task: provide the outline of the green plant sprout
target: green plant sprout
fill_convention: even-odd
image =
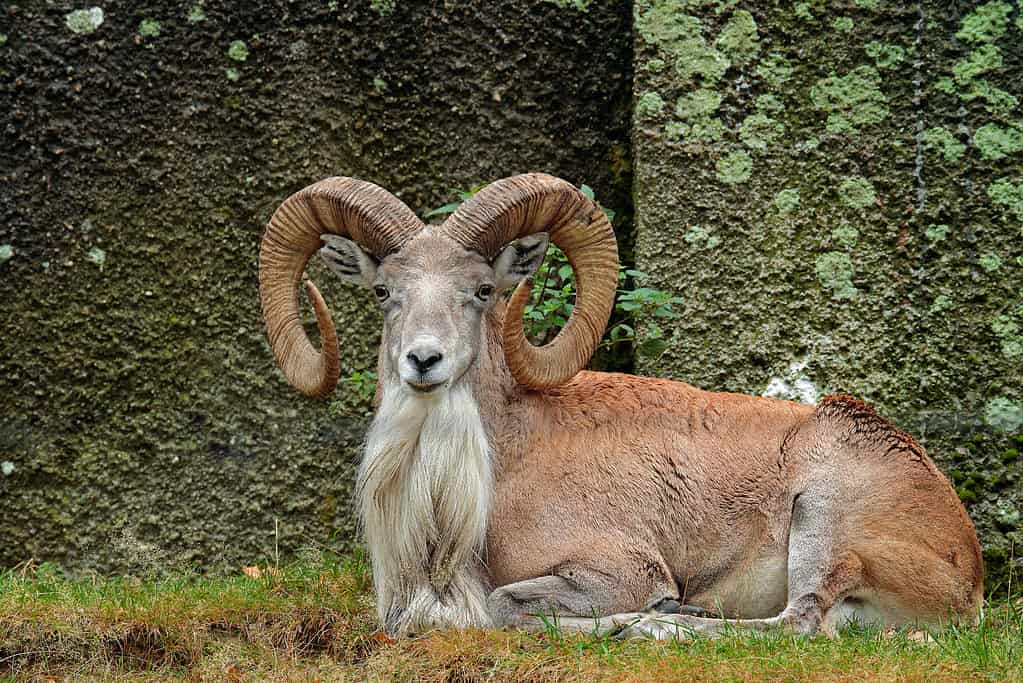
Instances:
[[[377,374],[369,370],[364,371],[356,371],[347,377],[340,380],[352,385],[352,387],[362,398],[367,399],[371,398],[375,394],[377,379]]]

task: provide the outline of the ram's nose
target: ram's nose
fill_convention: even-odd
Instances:
[[[407,353],[406,358],[411,362],[413,366],[419,373],[424,375],[433,367],[443,359],[443,354],[437,349],[430,347],[417,347],[412,349]]]
[[[413,389],[419,392],[429,392],[443,385],[448,380],[444,350],[438,338],[430,336],[419,336],[404,350],[402,376]]]

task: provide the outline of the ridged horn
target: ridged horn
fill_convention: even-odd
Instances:
[[[413,235],[425,226],[405,204],[385,190],[371,183],[347,177],[332,177],[313,184],[288,197],[272,216],[261,241],[259,256],[259,281],[262,309],[269,342],[279,366],[291,384],[303,394],[318,398],[328,396],[336,385],[339,372],[339,359],[335,328],[325,302],[312,281],[306,281],[306,288],[317,319],[323,352],[315,350],[301,324],[298,287],[309,259],[321,246],[321,234],[330,233],[350,238],[379,259],[400,249]]]
[[[539,232],[548,232],[553,242],[563,250],[575,273],[577,293],[575,306],[565,326],[553,341],[541,347],[535,347],[526,339],[522,325],[523,312],[531,291],[529,280],[519,283],[509,303],[503,326],[503,346],[507,365],[518,383],[530,389],[542,390],[563,384],[585,367],[600,342],[612,309],[617,283],[617,246],[613,230],[603,210],[568,182],[545,174],[522,174],[491,183],[468,200],[440,227],[440,231],[466,247],[492,259],[508,242]]]

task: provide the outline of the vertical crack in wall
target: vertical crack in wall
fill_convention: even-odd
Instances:
[[[624,131],[622,148],[618,151],[612,150],[609,161],[615,165],[613,171],[614,185],[612,189],[615,205],[607,206],[616,212],[615,231],[618,243],[620,265],[627,269],[634,269],[636,264],[635,246],[636,240],[634,158],[632,133],[633,123],[633,95],[635,70],[634,49],[634,40],[629,39],[626,50],[628,67],[623,82],[617,84],[618,94],[616,106],[620,114]],[[636,365],[636,349],[633,340],[619,344],[611,350],[598,349],[591,364],[596,369],[608,371],[633,373]],[[634,7],[632,2],[622,3],[622,11],[626,13],[624,20],[629,35],[633,36]],[[607,330],[623,317],[613,311]],[[627,282],[626,287],[635,287],[631,277]]]

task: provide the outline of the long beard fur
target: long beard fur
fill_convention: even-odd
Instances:
[[[438,396],[412,396],[401,390],[386,390],[369,432],[356,486],[361,519],[373,567],[379,618],[389,633],[399,634],[430,627],[490,625],[486,609],[486,586],[481,573],[481,558],[493,488],[492,454],[478,408],[469,386],[458,385]]]

